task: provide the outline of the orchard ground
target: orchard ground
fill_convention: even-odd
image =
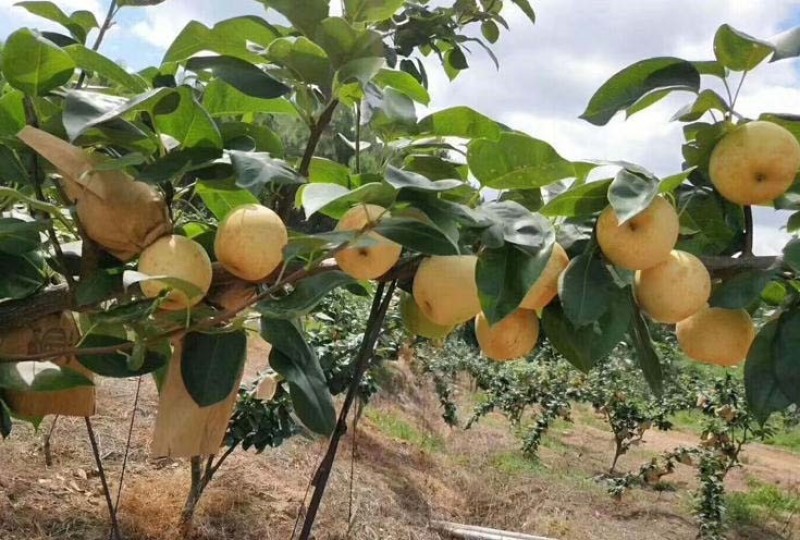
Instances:
[[[538,462],[525,459],[505,419],[493,414],[469,431],[449,428],[440,420],[438,402],[428,382],[415,374],[413,358],[390,363],[382,377],[383,392],[366,409],[358,430],[350,520],[352,438],[346,437],[316,532],[317,539],[440,539],[427,525],[432,518],[543,535],[565,540],[692,539],[698,530],[691,512],[691,490],[696,487],[694,470],[681,466],[655,490],[635,489],[616,502],[593,477],[607,470],[613,451],[612,437],[602,418],[581,405],[575,411],[573,424],[561,422],[548,432]],[[27,425],[18,424],[0,456],[0,533],[2,540],[106,539],[109,521],[81,419],[62,418],[52,439],[53,466],[45,469],[42,440],[51,423],[48,419],[37,434]],[[206,540],[288,539],[311,476],[327,442],[296,437],[281,447],[261,455],[237,451],[209,488],[199,510],[194,538]],[[781,447],[752,444],[744,448],[744,468],[735,469],[725,482],[729,493],[730,539],[800,539],[800,432],[781,434]],[[151,378],[144,378],[120,511],[123,536],[131,540],[170,540],[176,537],[171,525],[176,522],[188,488],[188,469],[181,460],[148,458],[148,448],[156,413],[157,395]],[[136,385],[135,380],[102,379],[99,388],[99,409],[94,421],[104,459],[115,493]],[[620,459],[619,470],[635,470],[650,457],[662,451],[698,442],[693,417],[685,415],[678,418],[679,429],[669,432],[648,431],[644,443]],[[464,383],[459,401],[467,408],[476,398]],[[251,345],[251,358],[267,358],[257,342]],[[245,380],[263,366],[251,361]]]

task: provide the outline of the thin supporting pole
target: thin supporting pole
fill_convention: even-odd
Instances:
[[[102,485],[111,520],[112,532],[112,540],[121,540],[117,518],[105,472],[103,466],[95,434],[90,417],[85,417],[85,422],[93,453]]]

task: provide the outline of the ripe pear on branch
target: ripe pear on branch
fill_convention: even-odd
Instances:
[[[88,154],[82,149],[37,128],[26,126],[16,136],[52,164],[62,176],[61,182],[66,196],[74,203],[79,220],[86,235],[123,262],[133,259],[146,247],[160,237],[170,233],[172,226],[165,201],[156,189],[146,183],[135,180],[123,171],[95,169],[102,160]]]

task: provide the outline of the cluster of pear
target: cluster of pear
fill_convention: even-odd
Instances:
[[[600,214],[597,225],[598,242],[606,258],[616,266],[635,271],[634,291],[639,306],[654,321],[675,325],[678,342],[687,356],[697,361],[724,366],[734,366],[745,360],[755,335],[755,326],[747,310],[709,307],[708,302],[711,292],[711,277],[702,262],[692,254],[674,249],[679,233],[679,218],[674,208],[663,197],[656,197],[645,210],[623,223],[619,222],[611,205]],[[712,152],[709,169],[711,181],[718,192],[729,201],[742,205],[769,204],[789,189],[800,166],[800,145],[791,133],[779,125],[763,121],[755,121],[735,127],[719,141]]]

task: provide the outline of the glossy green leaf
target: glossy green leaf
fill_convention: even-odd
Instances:
[[[389,18],[404,5],[404,0],[344,0],[345,15],[349,20],[356,21],[373,22],[382,21]]]
[[[3,47],[2,62],[2,68],[3,76],[10,85],[28,95],[37,96],[42,96],[67,83],[71,78],[75,70],[75,63],[67,53],[50,41],[30,29],[24,28],[16,31],[7,37]]]
[[[800,272],[800,239],[792,239],[783,247],[783,260],[790,268],[796,272]]]
[[[672,88],[660,88],[649,92],[640,98],[633,104],[625,109],[625,113],[626,119],[629,118],[635,114],[648,108],[671,94],[674,89]]]
[[[133,342],[117,337],[98,334],[90,334],[85,336],[80,345],[79,349],[86,349],[119,347],[119,351],[102,354],[77,354],[78,361],[89,370],[101,376],[116,378],[131,378],[150,373],[164,366],[168,361],[169,357],[155,351],[147,350],[141,366],[137,369],[131,369],[128,360],[133,350]]]
[[[9,90],[0,97],[0,136],[12,136],[19,132],[26,124],[24,105],[24,94],[16,90]]]
[[[253,123],[234,121],[218,123],[223,140],[223,144],[226,149],[247,152],[265,152],[275,157],[282,157],[285,151],[281,137],[265,125],[258,123]]]
[[[113,61],[99,53],[80,44],[75,44],[64,48],[75,63],[77,67],[83,70],[106,78],[133,92],[138,93],[145,92],[148,88],[148,84],[143,78],[138,75],[130,73]]]
[[[630,327],[633,312],[631,304],[624,293],[616,295],[607,312],[594,322],[583,326],[577,327],[567,318],[560,303],[556,301],[552,302],[542,311],[542,329],[547,338],[559,352],[574,366],[583,372],[587,372],[600,360],[607,356],[623,338]]]
[[[643,211],[650,205],[660,189],[658,179],[651,175],[639,174],[627,169],[622,169],[617,174],[609,186],[608,199],[616,214],[619,224],[623,224]]]
[[[253,63],[260,63],[264,61],[256,51],[251,50],[249,46],[254,44],[262,48],[266,47],[281,34],[277,27],[271,24],[262,18],[254,16],[241,16],[222,21],[210,28],[196,21],[189,22],[181,31],[170,46],[163,59],[164,64],[182,61],[200,52],[207,51],[212,51],[222,55],[232,56]]]
[[[532,255],[537,255],[539,251],[548,249],[554,241],[555,236],[552,224],[542,216],[534,213],[516,202],[510,201],[485,203],[480,209],[500,229],[503,239],[507,242],[513,244]]]
[[[715,289],[709,301],[710,306],[731,309],[747,309],[760,300],[762,292],[774,275],[774,271],[766,271],[753,270],[742,272],[727,280]]]
[[[416,102],[428,105],[430,101],[430,96],[426,88],[416,79],[411,75],[403,71],[387,69],[380,69],[373,79],[374,83],[381,88],[390,87],[402,93]]]
[[[350,169],[346,166],[341,164],[321,157],[316,157],[311,160],[309,171],[309,181],[312,183],[337,184],[346,188],[349,188],[351,181]]]
[[[574,165],[560,156],[552,146],[545,142],[523,134],[507,132],[500,135],[499,140],[477,139],[468,146],[468,163],[471,171],[483,186],[499,189],[523,189],[538,188],[575,175]]]
[[[27,297],[39,290],[46,283],[45,266],[44,261],[39,253],[35,251],[20,255],[11,255],[0,253],[0,296],[0,300],[11,299],[19,299]]]
[[[608,192],[612,179],[607,179],[579,185],[567,190],[551,200],[541,208],[540,212],[544,215],[550,217],[556,216],[575,217],[590,216],[603,210],[608,205]]]
[[[795,309],[782,314],[779,320],[777,332],[773,341],[774,364],[774,371],[781,393],[792,403],[800,404],[800,364],[797,360],[797,352],[800,346],[800,310]]]
[[[415,105],[411,99],[390,87],[386,87],[379,95],[369,91],[362,107],[362,121],[369,124],[374,131],[388,140],[405,135],[415,130],[417,121]]]
[[[446,137],[450,136],[471,139],[483,138],[493,140],[497,140],[500,136],[502,131],[499,124],[487,117],[468,107],[460,106],[438,111],[427,116],[420,120],[418,126],[420,133]]]
[[[266,55],[272,61],[285,68],[299,81],[316,84],[323,88],[330,88],[333,76],[333,68],[324,50],[312,41],[304,37],[287,37],[274,40],[267,49]]]
[[[529,0],[510,0],[519,7],[532,23],[535,23],[536,19],[534,11],[530,4]]]
[[[182,148],[222,148],[222,138],[218,128],[213,119],[198,102],[189,87],[179,87],[180,102],[178,108],[168,114],[156,115],[156,125],[160,131],[173,137],[180,142]]]
[[[532,286],[540,276],[550,257],[552,250],[552,245],[539,250],[535,255],[521,250],[512,245],[507,245],[496,249],[484,249],[479,254],[476,270],[476,280],[482,309],[491,325],[495,324],[515,311]]]
[[[494,21],[486,20],[481,23],[481,32],[485,39],[490,43],[496,43],[500,36],[500,31],[497,25]]]
[[[30,361],[26,362],[0,364],[0,389],[5,389],[13,391],[37,393],[44,392],[55,392],[80,387],[94,386],[92,381],[76,371],[50,362],[43,362]]]
[[[184,338],[180,368],[183,381],[187,391],[198,406],[203,407],[211,406],[224,400],[236,389],[243,370],[247,354],[247,339],[244,329],[232,332],[210,333],[189,332]]]
[[[44,223],[36,221],[25,221],[15,218],[5,217],[7,218],[0,218],[0,252],[11,255],[20,255],[38,249],[42,244],[42,238],[41,234],[45,229]]]
[[[727,24],[723,24],[718,29],[714,38],[714,52],[718,61],[732,71],[750,71],[766,59],[774,50],[772,44],[755,38],[736,29]]]
[[[606,125],[616,113],[629,107],[651,91],[658,89],[665,89],[699,91],[700,75],[694,64],[678,58],[660,57],[641,61],[633,64],[616,73],[600,87],[592,97],[581,118],[595,125]]]
[[[236,176],[237,185],[249,190],[255,195],[260,194],[266,185],[282,185],[303,183],[303,179],[284,161],[271,157],[268,153],[232,151],[228,151]]]
[[[269,8],[271,8],[283,15],[293,26],[309,37],[314,36],[318,26],[322,20],[328,17],[329,9],[328,0],[304,0],[301,2],[294,0],[257,0]]]
[[[571,260],[559,282],[559,296],[565,314],[570,322],[578,328],[595,322],[607,312],[612,301],[618,293],[618,288],[610,274],[600,259],[594,252],[588,252],[577,256]]]
[[[204,56],[190,58],[186,64],[187,69],[197,72],[208,71],[242,93],[248,96],[261,99],[273,99],[281,97],[289,92],[291,89],[251,63],[232,56]]]
[[[370,57],[377,57],[382,59],[384,54],[384,48],[381,34],[370,29],[356,27],[343,18],[339,17],[331,17],[323,20],[316,31],[314,42],[325,50],[333,67],[338,69],[355,60]]]
[[[694,167],[669,176],[662,179],[659,184],[659,193],[671,193],[676,190],[679,186],[683,184],[695,169]]]
[[[379,234],[415,252],[432,255],[455,255],[459,254],[458,246],[443,232],[433,224],[414,219],[394,217],[390,217],[379,222],[373,230]]]
[[[96,19],[92,13],[84,10],[75,12],[70,16],[66,15],[59,7],[52,2],[46,1],[22,1],[13,5],[24,8],[31,13],[59,24],[68,30],[77,41],[85,43],[87,35],[90,30],[99,26]]]
[[[638,311],[634,313],[630,334],[632,341],[634,351],[639,365],[649,386],[655,395],[660,397],[663,393],[663,372],[660,358],[654,347],[650,331],[644,318]]]
[[[683,122],[693,122],[698,120],[710,111],[718,111],[724,114],[729,110],[728,104],[719,94],[710,89],[704,89],[693,102],[680,109],[672,118],[674,120],[679,120]]]
[[[337,270],[325,272],[313,275],[300,281],[290,294],[280,298],[265,300],[256,305],[256,310],[266,317],[277,319],[295,319],[309,314],[323,299],[328,293],[337,288],[354,283],[354,279],[343,272]]]
[[[778,412],[788,407],[791,403],[781,390],[777,376],[775,346],[779,328],[779,320],[769,320],[760,330],[750,348],[744,367],[744,381],[748,410],[763,424],[773,412]]]
[[[700,254],[720,254],[724,252],[739,233],[736,226],[731,226],[726,219],[725,212],[725,203],[715,192],[697,190],[687,195],[685,199],[679,197],[678,211],[682,236],[678,248]]]
[[[272,345],[269,361],[270,366],[288,381],[290,396],[296,413],[303,424],[312,431],[324,435],[329,435],[334,429],[336,418],[333,401],[317,357],[306,341],[300,329],[291,321],[261,317],[261,336]]]
[[[298,199],[305,212],[307,218],[318,212],[321,212],[338,220],[349,208],[358,203],[371,203],[386,207],[390,206],[395,196],[395,190],[389,186],[381,183],[369,183],[351,191],[344,187],[336,184],[320,184],[305,184],[298,194]]]
[[[258,204],[259,200],[250,191],[241,188],[235,185],[231,182],[199,181],[196,185],[196,192],[206,206],[217,219],[221,221],[230,211],[239,206],[247,204]]]
[[[464,186],[464,182],[457,180],[444,180],[432,181],[422,175],[412,172],[396,168],[390,165],[386,171],[386,182],[397,190],[406,189],[411,189],[423,191],[438,192],[448,191],[454,189]]]
[[[213,116],[224,116],[243,115],[249,113],[259,113],[297,115],[297,110],[286,98],[266,99],[260,99],[246,95],[220,79],[214,79],[207,85],[202,99],[202,103],[207,112]]]

